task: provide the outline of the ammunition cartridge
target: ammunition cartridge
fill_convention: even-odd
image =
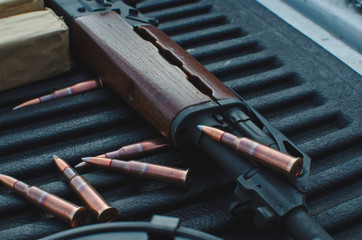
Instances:
[[[43,102],[49,101],[53,99],[60,98],[70,95],[91,90],[100,87],[102,87],[102,81],[100,80],[90,80],[88,81],[82,82],[69,87],[57,90],[49,94],[36,98],[32,99],[21,104],[13,108],[13,110],[15,110],[24,107],[37,104]]]
[[[149,153],[153,151],[159,150],[172,145],[171,144],[171,143],[164,138],[155,138],[149,140],[124,146],[118,150],[104,154],[96,157],[101,157],[113,159],[117,158],[124,159],[129,159],[139,157]]]
[[[190,182],[189,173],[189,169],[184,170],[152,164],[136,161],[123,161],[115,159],[111,159],[95,157],[88,158],[81,158],[89,164],[98,167],[120,172],[130,175],[144,178],[151,179],[171,184],[182,186],[187,186]]]
[[[63,221],[69,223],[73,227],[75,227],[83,225],[85,221],[87,213],[85,207],[80,207],[61,198],[37,187],[28,185],[23,182],[9,176],[0,174],[0,181],[7,187],[11,189],[18,194],[22,196],[31,202],[35,205],[52,214]]]
[[[106,222],[110,222],[116,220],[118,216],[118,212],[117,209],[111,206],[92,186],[87,180],[87,179],[80,175],[63,160],[57,156],[53,155],[54,160],[57,166],[64,176],[68,182],[72,189],[76,194],[84,203],[89,211],[96,217],[97,221],[101,223]]]
[[[232,134],[213,127],[198,125],[199,129],[204,133],[213,139],[233,149],[237,152],[247,157],[252,159],[256,162],[280,172],[281,173],[288,176],[291,179],[295,179],[300,173],[303,167],[303,162],[302,158],[298,157],[291,156],[276,150],[264,145],[258,143],[250,139],[243,137],[238,137]]]
[[[145,141],[128,145],[124,146],[119,149],[115,151],[110,152],[97,156],[98,157],[114,159],[116,158],[123,159],[130,159],[139,157],[143,157],[152,152],[157,151],[163,149],[172,145],[173,144],[166,139],[164,138],[159,137],[161,138],[155,138]],[[75,166],[75,168],[79,168],[88,166],[86,162],[81,162]]]

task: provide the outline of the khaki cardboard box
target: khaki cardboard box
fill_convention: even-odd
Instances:
[[[70,70],[69,34],[68,29],[63,20],[57,16],[51,9],[46,10],[17,15],[11,17],[0,19],[0,91],[23,85],[57,75]]]
[[[43,0],[0,0],[0,18],[5,18],[11,16],[34,11],[43,10],[44,8],[44,4]]]

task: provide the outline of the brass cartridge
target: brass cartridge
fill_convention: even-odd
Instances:
[[[89,211],[95,216],[98,222],[102,223],[106,222],[110,222],[116,220],[118,216],[118,212],[116,208],[112,207],[93,187],[87,180],[87,179],[80,175],[63,160],[57,156],[53,155],[54,160],[57,166],[64,176],[68,182],[72,189],[76,194],[84,203]]]
[[[97,156],[97,157],[101,157],[113,159],[117,158],[124,159],[129,159],[138,157],[143,156],[151,152],[165,148],[172,145],[171,142],[167,141],[167,139],[163,138],[155,138],[149,140],[124,146],[118,150]]]
[[[37,187],[28,185],[23,182],[11,177],[6,175],[0,174],[0,181],[7,187],[11,189],[18,194],[22,196],[31,202],[35,205],[52,214],[63,221],[69,223],[73,227],[77,227],[83,225],[85,221],[87,213],[85,207],[80,207],[61,198],[53,194],[41,189]]]
[[[143,157],[153,152],[163,149],[172,145],[173,144],[166,139],[164,138],[159,137],[161,138],[155,138],[140,142],[124,146],[117,150],[100,155],[96,156],[98,157],[114,159],[130,159],[139,157]],[[88,166],[86,162],[81,162],[75,166],[75,168],[79,168]]]
[[[96,157],[89,157],[81,159],[91,165],[98,167],[120,172],[130,175],[145,178],[152,179],[158,181],[181,186],[187,186],[190,182],[189,173],[189,169],[185,170],[152,164],[136,161],[123,161],[115,159],[102,158]]]
[[[217,141],[231,148],[235,151],[252,160],[277,171],[287,176],[291,179],[298,177],[303,167],[303,159],[299,157],[294,157],[276,150],[264,145],[258,143],[250,139],[243,137],[238,137],[232,134],[216,128],[212,127],[199,125],[199,129],[208,136]]]
[[[24,107],[37,104],[43,102],[49,101],[53,99],[60,98],[67,96],[72,95],[83,92],[89,91],[93,89],[98,88],[103,86],[103,84],[101,80],[90,80],[88,81],[82,82],[69,87],[57,90],[49,94],[36,98],[27,101],[13,108],[13,110],[15,110]]]

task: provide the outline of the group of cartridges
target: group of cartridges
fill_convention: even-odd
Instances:
[[[130,160],[137,157],[143,157],[152,152],[166,148],[173,144],[164,138],[155,138],[145,141],[125,146],[115,151],[94,157],[88,157],[82,158],[82,162],[75,166],[75,168],[80,168],[88,166],[92,166],[120,172],[129,175],[141,177],[185,187],[190,183],[189,169],[185,170]],[[294,157],[271,148],[244,137],[238,137],[232,134],[213,127],[198,125],[200,131],[211,138],[223,144],[244,156],[252,160],[286,175],[292,180],[299,176],[303,168],[303,159],[299,157]],[[34,186],[30,186],[23,182],[6,175],[0,174],[0,182],[14,191],[27,199],[34,204],[51,213],[62,220],[69,223],[73,227],[83,225],[86,219],[86,208],[80,207],[57,196]],[[110,222],[118,219],[118,213],[117,209],[113,207],[95,190],[85,177],[78,174],[67,162],[55,155],[53,157],[56,165],[65,177],[72,189],[83,202],[87,208],[97,220],[97,222]],[[90,80],[62,89],[55,91],[50,94],[28,101],[14,108],[15,109],[61,97],[90,90],[102,86],[101,80]]]
[[[117,209],[111,206],[92,186],[85,177],[78,174],[66,161],[55,155],[53,155],[54,162],[65,178],[74,192],[82,201],[86,207],[80,207],[72,203],[53,194],[34,186],[29,185],[12,177],[6,175],[0,174],[0,182],[37,206],[75,227],[83,225],[86,219],[86,208],[89,210],[99,223],[110,222],[118,219],[118,213]],[[125,161],[108,158],[111,157],[121,157],[124,159],[139,156],[143,156],[153,151],[163,149],[171,144],[162,138],[156,138],[151,140],[125,146],[116,151],[108,153],[95,157],[90,157],[82,158],[83,162],[77,165],[77,168],[84,167],[89,165],[121,172],[128,174],[156,180],[176,185],[186,186],[189,182],[189,171],[136,161]]]
[[[230,147],[244,156],[281,173],[288,176],[292,181],[302,173],[303,165],[303,159],[299,157],[294,157],[260,144],[250,139],[237,137],[229,133],[225,134],[221,130],[210,127],[205,127],[201,125],[199,127],[202,132],[225,145]],[[23,107],[51,100],[57,98],[59,98],[92,90],[104,86],[100,78],[96,80],[91,80],[79,83],[72,86],[57,90],[50,94],[27,101],[13,108],[14,110]],[[84,158],[82,163],[76,167],[85,166],[87,161],[88,163],[104,168],[110,166],[114,168],[130,168],[129,173],[140,174],[137,169],[145,166],[136,162],[108,162],[94,158]],[[100,157],[114,158],[118,152],[113,152],[106,156],[97,156]],[[120,153],[119,157],[124,156],[124,153]],[[150,167],[152,170],[152,164]],[[143,146],[141,145],[136,145],[137,146]]]
[[[88,157],[82,158],[83,162],[77,165],[76,168],[85,167],[89,165],[116,171],[131,175],[155,180],[181,186],[186,186],[190,183],[189,170],[184,170],[152,164],[132,160],[128,161],[118,160],[114,158],[130,159],[136,157],[141,157],[152,152],[171,146],[170,142],[163,138],[155,138],[150,140],[125,146],[116,151],[111,152],[95,157]],[[246,138],[241,138],[216,128],[199,125],[198,128],[205,134],[215,140],[224,144],[245,156],[255,160],[260,163],[275,169],[282,173],[292,177],[297,177],[303,167],[302,159],[290,156]],[[23,182],[6,175],[0,174],[0,182],[36,205],[51,213],[62,220],[69,223],[73,228],[84,224],[86,217],[86,209],[69,202],[55,195],[34,186],[30,186]],[[118,212],[116,208],[112,207],[92,186],[85,177],[78,174],[67,162],[55,155],[53,157],[56,165],[68,182],[72,189],[83,202],[87,208],[96,218],[98,222],[110,222],[116,220],[118,216]]]
[[[141,157],[153,151],[162,149],[171,145],[165,138],[156,138],[150,140],[125,146],[116,151],[111,152],[95,157],[87,157],[82,159],[83,161],[74,168],[82,168],[90,165],[96,167],[103,168],[128,174],[181,186],[187,186],[189,183],[189,171],[168,167],[161,166],[132,160],[128,161],[117,160],[113,158],[130,159],[136,157]],[[6,175],[0,174],[0,182],[39,207],[51,213],[55,216],[64,221],[69,223],[72,227],[83,225],[86,219],[86,208],[80,207],[44,190],[34,186],[29,185],[12,177]],[[81,200],[87,208],[96,218],[98,222],[110,222],[116,220],[118,216],[118,211],[107,202],[92,186],[85,177],[79,175],[66,161],[55,155],[53,157],[56,165],[63,174],[72,189]],[[25,102],[13,108],[13,110],[37,104],[59,98],[92,90],[103,86],[102,81],[98,79],[83,82],[61,89],[55,91],[51,93]]]

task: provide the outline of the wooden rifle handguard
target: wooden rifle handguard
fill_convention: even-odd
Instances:
[[[233,93],[220,82],[196,60],[161,31],[154,27],[148,26],[137,26],[138,30],[147,40],[135,32],[132,26],[125,21],[120,15],[114,12],[95,14],[76,18],[73,25],[72,37],[75,48],[83,62],[89,66],[96,74],[157,129],[161,133],[168,138],[171,125],[177,114],[188,107],[215,100],[236,97]]]

